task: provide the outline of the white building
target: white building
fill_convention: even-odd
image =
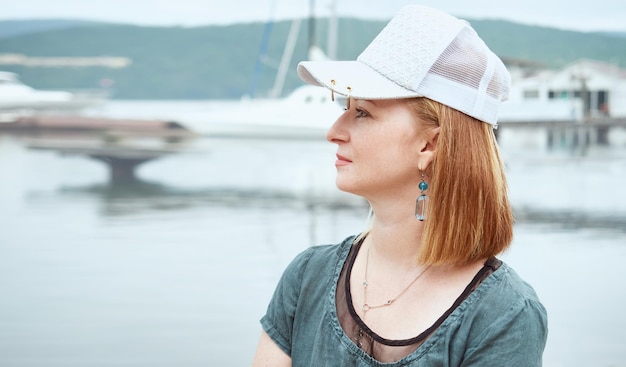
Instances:
[[[503,104],[500,121],[504,123],[508,121],[572,120],[577,121],[584,119],[586,115],[593,118],[606,116],[613,117],[626,117],[626,70],[604,62],[582,59],[559,70],[548,70],[536,71],[531,73],[525,68],[514,66],[509,67],[512,78],[512,87],[508,102]]]

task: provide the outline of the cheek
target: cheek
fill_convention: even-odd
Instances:
[[[384,143],[384,147],[381,148],[374,151],[376,158],[381,161],[380,164],[385,164],[392,165],[398,168],[409,169],[417,166],[417,164],[419,157],[419,150],[418,145],[413,137],[406,135],[408,136],[397,136],[389,137]]]
[[[345,177],[337,176],[338,183],[343,179],[346,184],[349,178],[359,180],[364,184],[368,182],[395,181],[418,177],[418,160],[419,152],[418,141],[414,132],[404,126],[400,129],[391,129],[388,124],[386,129],[379,129],[375,131],[369,131],[366,136],[352,135],[352,145],[355,163],[346,173]]]
[[[411,148],[403,144],[393,145],[387,144],[387,148],[376,151],[371,149],[371,158],[363,168],[371,174],[370,180],[375,181],[404,182],[412,180],[418,176],[418,160],[416,155]]]

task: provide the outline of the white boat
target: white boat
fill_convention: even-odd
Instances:
[[[75,112],[102,102],[107,96],[103,93],[73,93],[66,91],[57,91],[37,90],[21,82],[16,74],[11,72],[0,71],[0,122],[12,121],[14,118],[40,112]]]
[[[329,91],[324,88],[305,85],[295,89],[291,94],[284,98],[252,99],[243,99],[224,108],[204,112],[194,116],[190,114],[178,117],[178,122],[197,134],[207,136],[235,137],[244,138],[286,138],[313,139],[324,138],[326,131],[343,112],[342,101],[337,99],[333,102]]]

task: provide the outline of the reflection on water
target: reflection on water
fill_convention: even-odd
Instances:
[[[322,198],[306,197],[299,196],[290,191],[228,188],[192,189],[182,189],[157,183],[147,182],[138,179],[137,181],[111,184],[98,184],[75,187],[61,187],[54,195],[69,199],[74,197],[89,196],[99,198],[103,209],[100,213],[105,216],[126,215],[135,214],[139,211],[164,210],[181,210],[210,205],[215,206],[256,208],[270,210],[277,207],[292,207],[312,211],[320,208],[329,209],[365,207],[365,202],[352,203],[329,201]],[[31,197],[35,200],[36,194]]]
[[[180,210],[196,206],[211,205],[234,207],[255,207],[270,210],[275,207],[293,207],[312,212],[322,209],[356,208],[359,212],[368,206],[366,202],[357,200],[349,202],[329,200],[324,197],[303,197],[289,190],[253,189],[239,189],[231,187],[203,189],[183,189],[158,183],[138,179],[132,181],[112,183],[108,182],[83,186],[61,186],[53,195],[69,199],[82,196],[90,196],[99,198],[102,204],[100,213],[105,216],[130,215],[135,214],[139,211],[164,210]],[[578,211],[538,208],[530,206],[515,207],[515,217],[517,222],[550,224],[555,227],[572,228],[593,228],[626,231],[626,214],[618,213],[613,214],[594,211]],[[26,196],[32,200],[42,200],[41,194],[33,193]]]
[[[294,255],[311,245],[337,242],[363,228],[368,211],[362,200],[338,192],[334,186],[333,147],[323,142],[207,140],[201,149],[147,163],[138,170],[139,181],[109,185],[106,167],[83,157],[62,157],[52,152],[28,151],[20,138],[0,135],[0,295],[0,366],[166,366],[249,365],[260,328],[258,323],[281,272]],[[534,285],[550,313],[550,336],[545,361],[546,367],[626,366],[626,321],[619,306],[626,300],[624,261],[626,257],[626,202],[622,188],[626,186],[625,159],[619,156],[611,159],[541,156],[506,151],[511,196],[519,222],[513,247],[503,257]]]
[[[526,209],[520,208],[514,211],[517,222],[543,224],[550,224],[553,228],[574,229],[588,228],[593,229],[605,229],[620,232],[626,232],[626,216],[618,214],[614,215],[590,212],[590,213],[581,212],[546,210]]]

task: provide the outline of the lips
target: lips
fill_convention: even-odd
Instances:
[[[345,157],[339,154],[336,154],[337,159],[335,163],[336,166],[343,166],[352,163],[352,161]]]
[[[339,154],[336,154],[337,159],[342,161],[351,162],[352,162],[352,161],[345,157]]]

